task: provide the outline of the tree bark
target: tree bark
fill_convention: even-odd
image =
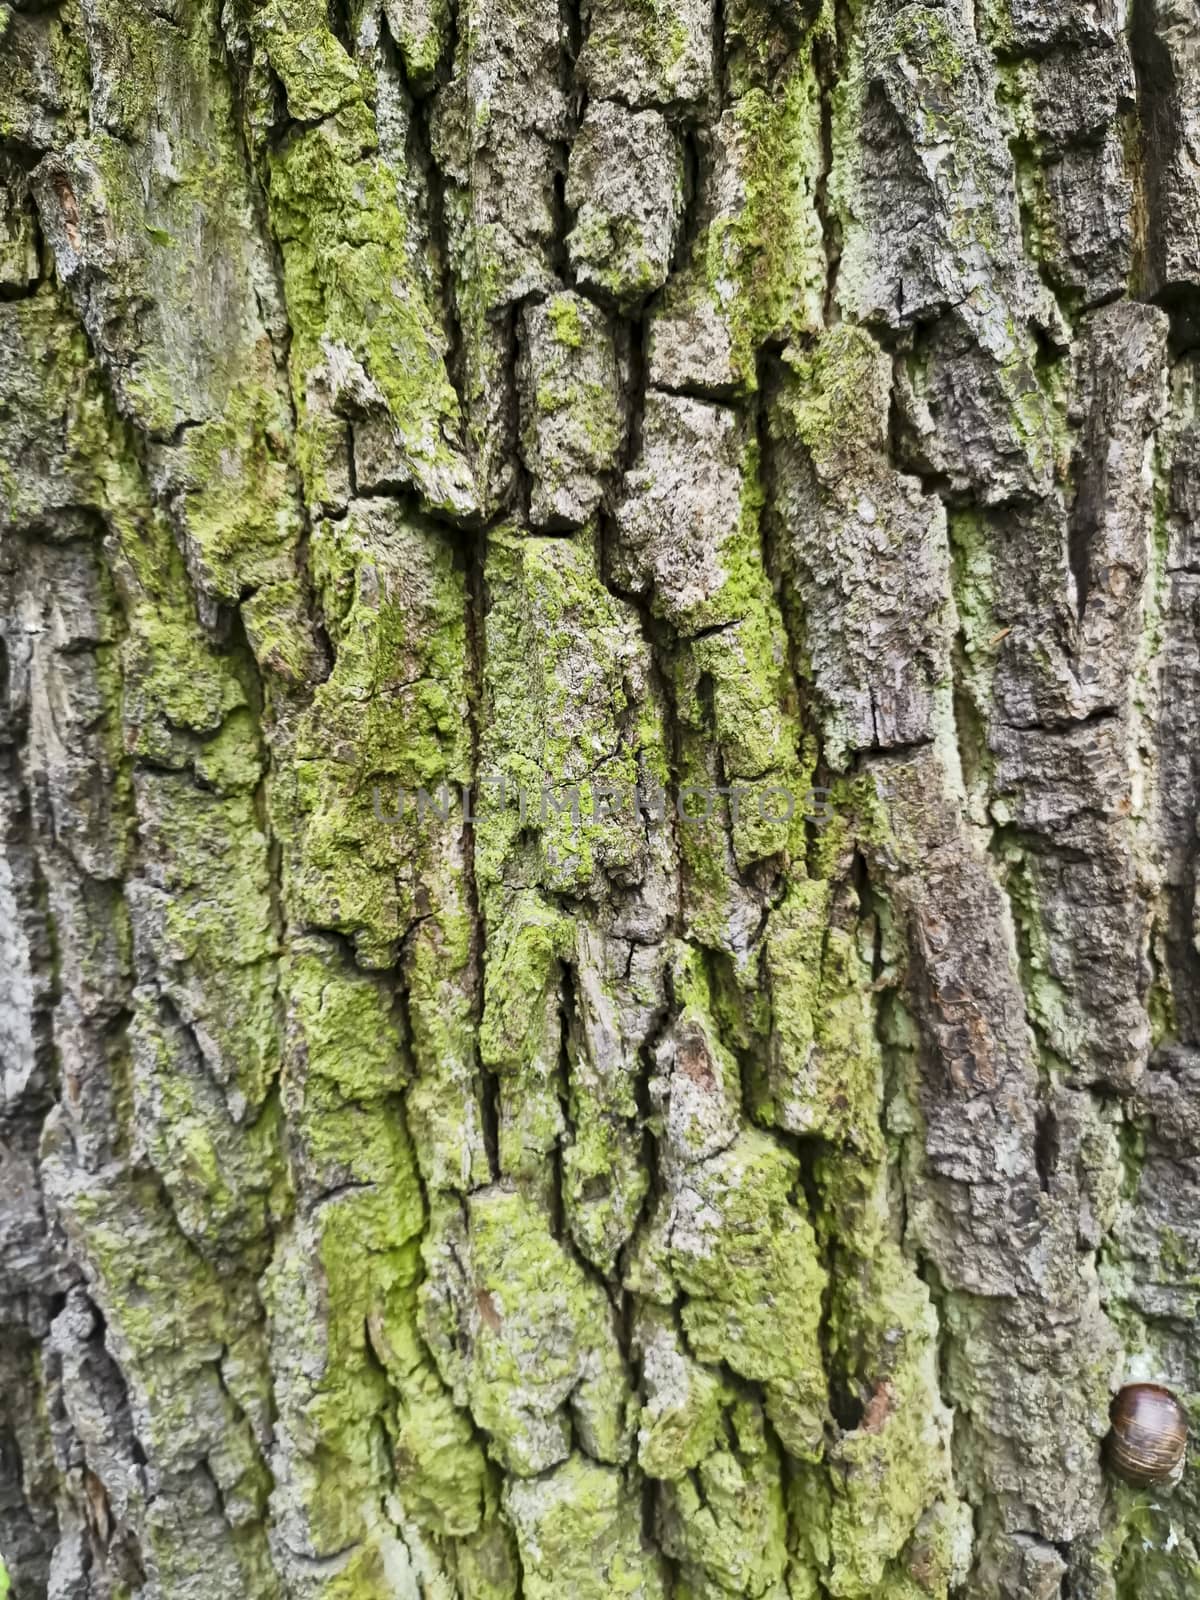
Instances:
[[[1163,1599],[1200,1590],[1200,1488],[1121,1485],[1102,1450],[1116,1387],[1148,1379],[1200,1407],[1200,986],[1196,902],[1200,580],[1200,11],[1181,0],[721,0],[33,0],[0,0],[0,1579],[16,1600],[601,1600]]]

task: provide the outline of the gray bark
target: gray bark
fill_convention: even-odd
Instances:
[[[1183,0],[975,0],[925,6],[884,0],[226,0],[0,0],[0,1586],[18,1600],[522,1600],[622,1595],[648,1600],[1167,1600],[1200,1587],[1198,1480],[1137,1490],[1114,1477],[1102,1447],[1117,1387],[1152,1380],[1200,1408],[1200,1010],[1196,718],[1200,703],[1200,10]]]

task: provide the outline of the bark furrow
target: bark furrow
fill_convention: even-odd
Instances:
[[[0,0],[0,1591],[18,1600],[604,1600],[1167,1600],[1200,1584],[1200,1489],[1132,1490],[1106,1471],[1102,1443],[1118,1385],[1153,1380],[1200,1407],[1200,983],[1195,722],[1200,706],[1200,182],[1195,165],[1200,16],[1173,0],[813,0]]]

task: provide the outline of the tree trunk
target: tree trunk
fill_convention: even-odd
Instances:
[[[0,1588],[17,1600],[702,1600],[1160,1600],[1200,1589],[1200,1487],[1122,1485],[1102,1449],[1116,1387],[1147,1379],[1200,1406],[1200,973],[1195,916],[1200,679],[1200,10],[1181,0],[881,0],[333,0],[0,0]]]

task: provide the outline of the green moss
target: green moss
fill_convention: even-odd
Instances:
[[[803,883],[794,883],[782,904],[773,912],[767,930],[766,970],[773,1002],[768,1068],[755,1114],[796,1134],[816,1135],[838,1146],[852,1146],[864,1159],[877,1159],[880,1153],[879,1109],[882,1069],[876,1037],[870,970],[863,961],[853,932],[831,925],[831,888],[827,882]]]
[[[1193,1250],[1188,1240],[1182,1237],[1173,1228],[1162,1226],[1158,1229],[1159,1258],[1176,1287],[1200,1287],[1200,1278]]]
[[[704,246],[708,287],[719,305],[729,304],[733,369],[747,390],[756,387],[756,356],[766,340],[787,338],[818,329],[823,323],[826,260],[815,199],[823,165],[819,79],[811,57],[801,53],[773,89],[754,88],[739,98],[733,106],[733,146],[744,193],[743,205],[712,223]]]
[[[831,0],[803,0],[790,12],[782,14],[767,0],[732,0],[725,12],[725,44],[727,67],[735,99],[755,87],[770,90],[780,70],[794,52],[818,39],[835,40],[834,7]]]
[[[270,1097],[250,1124],[234,1124],[202,1065],[190,1061],[177,1032],[163,1027],[149,992],[137,994],[130,1041],[134,1064],[135,1114],[140,1140],[170,1195],[182,1231],[205,1253],[238,1252],[245,1265],[262,1270],[270,1227],[287,1213],[288,1201],[281,1147],[282,1121],[277,1097]]]
[[[504,1173],[534,1179],[563,1129],[559,1076],[561,1043],[560,996],[563,961],[574,947],[574,932],[569,920],[529,894],[516,897],[501,921],[489,927],[484,984],[484,1009],[479,1031],[480,1056],[485,1065],[501,1078],[500,1165]]]
[[[798,1194],[799,1170],[797,1160],[764,1134],[748,1130],[733,1145],[696,1169],[692,1184],[696,1199],[694,1215],[675,1224],[670,1244],[670,1268],[687,1297],[681,1316],[691,1349],[700,1361],[728,1364],[733,1371],[764,1386],[767,1414],[789,1453],[800,1459],[816,1459],[822,1453],[826,1390],[818,1334],[825,1280],[812,1229]],[[777,1338],[781,1323],[789,1328],[786,1343]]]
[[[450,40],[452,10],[449,0],[392,0],[386,10],[389,29],[399,49],[403,61],[406,81],[414,93],[424,93],[433,87],[437,70]]]
[[[144,1443],[162,1461],[170,1461],[182,1443],[196,1436],[199,1396],[211,1396],[213,1361],[242,1334],[246,1309],[236,1279],[226,1282],[176,1227],[155,1177],[146,1175],[115,1177],[103,1191],[72,1186],[61,1191],[61,1209],[75,1249],[88,1266],[116,1355],[128,1377],[145,1419]],[[228,1430],[227,1447],[247,1450],[247,1471],[257,1458],[244,1421],[236,1424],[232,1407],[217,1407]]]
[[[675,1045],[674,1080],[653,1091],[670,1096],[669,1128],[664,1128],[662,1115],[656,1115],[650,1126],[660,1139],[668,1134],[671,1146],[669,1161],[689,1164],[711,1150],[721,1131],[738,1127],[742,1087],[740,1063],[723,1042],[721,1021],[726,994],[715,987],[710,969],[719,964],[688,943],[679,943],[673,951],[668,980],[678,1010],[671,1032]],[[693,1099],[674,1104],[680,1072],[686,1082],[694,1069],[699,1068],[706,1090],[699,1107]]]
[[[140,5],[98,0],[91,23],[105,86],[98,123],[72,157],[84,237],[141,240],[144,248],[122,251],[97,278],[94,312],[109,329],[102,341],[119,404],[152,438],[168,447],[155,452],[163,500],[179,523],[194,517],[196,527],[180,529],[195,575],[213,596],[235,603],[249,588],[292,574],[300,530],[296,488],[286,467],[291,426],[287,400],[253,286],[269,269],[255,230],[230,81],[212,53],[218,6],[205,0],[168,19]],[[291,622],[300,633],[303,611],[296,607]]]
[[[782,902],[772,910],[767,926],[765,944],[765,974],[770,996],[770,1054],[756,1076],[753,1110],[757,1119],[799,1132],[819,1127],[822,1119],[805,1084],[812,1075],[815,1046],[815,1022],[825,930],[829,908],[829,885],[802,880],[791,884]]]
[[[279,1338],[297,1345],[301,1366],[283,1420],[286,1435],[299,1428],[309,1466],[299,1475],[308,1488],[307,1512],[321,1548],[343,1548],[348,1536],[379,1542],[366,1510],[392,1480],[408,1517],[440,1538],[473,1537],[484,1525],[488,1497],[486,1464],[469,1419],[455,1406],[430,1360],[418,1331],[418,1295],[423,1273],[420,1251],[426,1216],[415,1156],[396,1097],[407,1076],[389,991],[380,981],[346,969],[333,951],[312,940],[287,966],[289,1054],[283,1089],[304,1180],[338,1191],[284,1247],[269,1277],[269,1291]]]
[[[664,1550],[679,1566],[681,1580],[675,1593],[697,1599],[708,1594],[759,1595],[776,1594],[788,1564],[787,1525],[781,1457],[757,1403],[745,1396],[730,1395],[723,1442],[690,1474],[663,1485],[660,1537]]]
[[[830,1450],[827,1513],[813,1550],[830,1592],[860,1595],[946,1594],[963,1576],[972,1541],[970,1511],[955,1498],[951,1457],[951,1415],[940,1397],[937,1324],[927,1290],[895,1241],[887,1168],[880,1159],[866,1164],[852,1152],[830,1153],[818,1162],[817,1181],[822,1195],[821,1234],[831,1268],[827,1342],[832,1383],[862,1409],[858,1425],[840,1432]],[[913,1591],[911,1573],[920,1571],[922,1586]]]
[[[834,784],[814,866],[830,878],[793,886],[768,923],[766,965],[772,986],[771,1056],[755,1112],[797,1132],[821,1137],[813,1172],[821,1201],[816,1213],[818,1271],[829,1286],[822,1334],[823,1376],[844,1403],[862,1411],[857,1425],[833,1430],[821,1469],[801,1469],[792,1486],[802,1534],[797,1550],[796,1592],[871,1596],[945,1595],[963,1575],[963,1558],[971,1544],[969,1512],[954,1496],[950,1453],[951,1419],[939,1393],[937,1327],[928,1292],[896,1242],[889,1171],[895,1157],[883,1138],[885,1023],[877,1018],[871,960],[877,937],[866,907],[844,906],[833,894],[856,836],[879,833],[884,850],[895,850],[868,778]]]
[[[277,581],[269,581],[241,602],[241,612],[247,638],[259,666],[268,678],[277,678],[291,684],[309,681],[320,674],[321,666],[314,647],[307,608],[308,598],[302,579],[287,577]]]
[[[204,589],[233,605],[246,591],[291,575],[301,530],[298,488],[290,463],[291,427],[285,396],[279,386],[271,344],[264,334],[228,394],[221,416],[185,432],[180,453],[184,495],[184,514],[197,574]],[[305,622],[297,604],[292,625],[299,631]]]
[[[849,323],[841,323],[822,334],[812,347],[790,346],[783,355],[792,380],[782,390],[778,410],[789,434],[804,445],[820,478],[830,478],[852,471],[866,456],[884,450],[883,426],[891,384],[891,361],[867,330]]]
[[[571,921],[531,895],[519,903],[498,933],[494,958],[490,954],[485,979],[484,1019],[480,1031],[480,1046],[483,1060],[497,1070],[521,1069],[538,1053],[544,1028],[540,1017],[550,999],[557,995],[561,961],[573,950],[574,939]]]
[[[296,910],[313,926],[331,928],[353,938],[365,964],[390,965],[406,932],[423,913],[438,918],[438,944],[462,968],[467,958],[462,885],[450,871],[463,828],[461,812],[417,814],[417,793],[468,783],[470,739],[467,706],[466,596],[464,578],[446,536],[390,501],[359,502],[344,520],[321,522],[313,532],[312,564],[335,653],[333,668],[292,730],[288,763],[279,770],[271,791],[272,820],[286,847],[285,878]],[[391,824],[400,790],[406,799],[399,823]]]
[[[289,1004],[289,1031],[297,1030],[304,1043],[304,1080],[307,1094],[318,1083],[326,1084],[345,1102],[377,1100],[396,1094],[408,1081],[402,1054],[402,1041],[389,989],[375,977],[342,970],[321,942],[301,943],[284,966],[284,982]]]
[[[604,290],[622,307],[635,307],[663,283],[664,265],[646,253],[645,228],[641,219],[597,210],[579,219],[569,237],[569,249],[572,261],[587,268],[588,280]]]
[[[642,1539],[638,1484],[576,1452],[545,1478],[531,1483],[510,1482],[505,1493],[507,1513],[516,1530],[521,1556],[525,1600],[556,1600],[565,1593],[582,1600],[662,1600],[666,1592],[659,1559]]]
[[[428,881],[431,908],[407,940],[404,968],[412,1052],[417,1073],[408,1093],[408,1116],[425,1182],[436,1189],[472,1188],[488,1180],[488,1161],[484,1146],[482,1092],[476,1061],[477,1035],[472,949],[473,924],[460,872],[451,858]]]
[[[289,116],[301,122],[314,122],[362,99],[358,71],[328,26],[328,12],[321,0],[270,0],[254,13],[254,33],[286,91]]]
[[[1069,363],[1062,361],[1038,362],[1029,335],[1010,323],[1014,355],[1000,367],[999,376],[1002,388],[1009,400],[1015,430],[1025,450],[1032,471],[1046,481],[1065,481],[1069,475],[1073,436],[1068,421],[1068,409],[1071,397]]]
[[[524,1195],[492,1189],[473,1194],[468,1201],[474,1292],[479,1309],[466,1385],[473,1417],[490,1438],[490,1451],[511,1473],[528,1477],[567,1457],[572,1429],[565,1407],[569,1397],[574,1418],[594,1459],[617,1464],[627,1459],[631,1451],[634,1401],[605,1291],[551,1235],[547,1215]]]
[[[763,499],[756,442],[746,441],[741,459],[740,515],[717,552],[725,581],[683,613],[670,612],[672,625],[706,635],[680,645],[675,652],[674,702],[680,737],[676,759],[678,793],[735,788],[738,793],[711,800],[712,815],[703,825],[678,827],[690,932],[716,950],[732,948],[731,926],[736,913],[735,873],[773,856],[785,861],[802,859],[805,847],[805,798],[809,782],[785,632],[763,559],[759,524]]]
[[[1054,962],[1039,903],[1035,867],[1017,842],[1002,837],[996,849],[1005,870],[1005,886],[1016,926],[1021,968],[1021,982],[1029,1017],[1040,1046],[1039,1052],[1043,1071],[1054,1074],[1086,1058],[1086,1050],[1073,998],[1054,970]]]
[[[907,6],[899,14],[893,26],[892,41],[896,48],[912,58],[920,71],[936,78],[944,90],[952,92],[967,70],[967,62],[957,41],[946,24],[944,13],[928,7]]]
[[[351,1552],[339,1571],[318,1582],[319,1586],[314,1592],[316,1600],[391,1600],[395,1593],[396,1562],[389,1560],[385,1547],[374,1540]]]
[[[517,1600],[521,1581],[516,1544],[511,1529],[494,1506],[490,1506],[488,1522],[476,1535],[458,1541],[455,1550],[455,1569],[462,1600]]]
[[[623,1037],[622,1019],[631,1001],[654,1005],[660,997],[658,976],[619,984],[605,958],[603,937],[586,924],[577,927],[573,963],[570,1024],[566,1039],[568,1127],[561,1148],[562,1169],[560,1183],[564,1214],[571,1237],[581,1254],[609,1280],[617,1276],[617,1255],[634,1233],[651,1180],[645,1149],[643,1120],[637,1097],[637,1048]]]
[[[230,662],[211,650],[193,614],[178,605],[160,609],[154,594],[135,589],[136,577],[131,571],[129,633],[122,649],[126,698],[126,719],[135,754],[171,761],[178,747],[176,730],[219,736],[226,724],[233,730],[206,759],[213,778],[219,769],[230,784],[242,785],[257,763],[243,755],[247,745],[245,721],[237,715],[246,710],[246,692]]]
[[[559,343],[574,349],[582,348],[585,340],[585,334],[581,318],[579,302],[575,297],[568,295],[557,295],[549,302],[549,314],[555,336]]]
[[[860,1426],[842,1435],[832,1453],[829,1537],[832,1591],[871,1594],[906,1548],[928,1512],[941,1500],[956,1511],[950,1454],[951,1418],[939,1395],[937,1327],[927,1290],[892,1239],[885,1174],[879,1170],[854,1173],[845,1162],[828,1162],[818,1179],[833,1205],[828,1226],[833,1253],[830,1341],[833,1369],[838,1381],[865,1407]],[[947,1549],[938,1564],[941,1569],[929,1592],[945,1595],[952,1577]]]
[[[186,70],[190,40],[145,6],[134,2],[121,8],[117,27],[117,6],[101,3],[98,16],[109,25],[104,29],[105,75],[111,75],[111,90],[106,99],[106,124],[118,137],[144,138],[161,89],[164,93],[163,104],[171,105],[173,95],[178,93],[181,66]]]
[[[153,861],[156,887],[164,893],[159,909],[164,956],[186,968],[187,980],[175,993],[188,996],[179,1002],[209,1041],[211,1070],[251,1108],[261,1107],[277,1067],[279,1044],[276,1019],[274,958],[278,950],[267,843],[259,824],[253,795],[238,794],[221,799],[198,790],[187,777],[158,774],[142,779],[137,786],[139,829],[143,849]]]
[[[361,367],[380,423],[395,450],[397,474],[410,482],[431,506],[454,515],[469,515],[476,509],[474,484],[458,443],[460,423],[458,401],[447,374],[445,334],[415,262],[397,189],[399,176],[377,152],[375,121],[365,105],[350,103],[318,125],[295,133],[272,160],[269,192],[272,220],[283,254],[285,292],[293,335],[291,362],[293,390],[299,420],[298,451],[310,504],[337,504],[344,496],[335,466],[345,445],[345,425],[332,390],[331,351],[338,350]]]
[[[82,16],[77,0],[68,0],[47,19],[46,32],[48,51],[55,78],[56,97],[60,106],[66,128],[75,134],[82,134],[88,126],[90,68]],[[0,84],[5,75],[0,67]],[[0,93],[0,107],[4,97]]]
[[[173,1198],[181,1226],[204,1254],[234,1243],[254,1255],[272,1217],[283,1213],[276,1112],[267,1104],[280,1053],[275,1011],[275,939],[267,845],[255,801],[264,766],[261,736],[250,710],[253,673],[243,655],[218,651],[199,627],[172,532],[152,507],[137,448],[93,373],[83,337],[61,310],[54,292],[11,307],[18,352],[28,339],[43,378],[25,416],[37,434],[62,441],[41,477],[43,498],[92,510],[108,529],[104,571],[97,574],[98,636],[94,647],[95,737],[107,798],[105,824],[116,860],[136,809],[142,871],[137,902],[139,932],[159,973],[159,984],[191,1029],[205,1056],[194,1076],[187,1069],[195,1050],[169,1050],[160,1029],[137,1019],[130,1033],[141,1057],[131,1070],[123,1036],[114,1036],[110,1058],[114,1111],[123,1130],[131,1128],[136,1094],[138,1139]],[[118,969],[132,970],[129,922],[119,900],[100,923]],[[79,952],[86,969],[101,955],[94,947]]]
[[[442,687],[448,698],[443,706],[435,696],[426,703],[437,711],[430,728],[409,739],[418,775],[432,782],[443,774],[441,738],[461,725],[465,690],[466,616],[465,585],[452,542],[429,523],[387,503],[357,506],[345,520],[321,522],[313,533],[312,566],[335,651],[334,668],[325,697],[329,716],[352,704],[358,717],[365,702],[397,692],[409,679],[427,684],[427,693]],[[435,748],[426,748],[430,733],[439,736]]]
[[[506,804],[491,798],[477,830],[476,870],[486,917],[500,914],[505,876],[519,859],[546,888],[579,895],[587,893],[601,871],[612,873],[633,868],[645,847],[643,831],[633,826],[631,798],[644,758],[659,763],[664,739],[652,704],[641,709],[639,729],[630,729],[633,706],[629,685],[645,683],[650,663],[633,611],[614,598],[600,578],[598,547],[594,528],[575,539],[530,539],[505,528],[489,535],[485,578],[491,602],[485,637],[485,729],[478,770],[489,777],[505,777]],[[603,815],[596,796],[597,785],[612,785],[624,798],[624,814]],[[572,815],[572,789],[579,797]],[[517,796],[525,795],[524,817]]]
[[[588,57],[597,57],[600,74],[606,79],[633,57],[646,75],[670,88],[696,67],[696,48],[683,17],[667,0],[635,0],[622,4],[614,0],[603,0],[595,9],[587,41],[583,69],[586,75]]]
[[[182,766],[194,758],[197,735],[206,738],[221,731],[231,713],[248,704],[253,674],[235,655],[217,650],[199,624],[176,539],[164,515],[152,506],[149,486],[138,462],[138,447],[129,428],[119,420],[92,368],[84,334],[50,294],[19,302],[13,309],[18,343],[39,351],[38,365],[49,377],[38,398],[45,409],[41,425],[63,436],[62,493],[71,501],[101,509],[114,532],[111,559],[115,582],[126,616],[126,634],[121,644],[126,752],[169,766]],[[251,493],[243,513],[232,502],[230,484],[220,482],[225,469],[219,457],[204,468],[218,477],[217,493],[232,520],[263,504]],[[287,537],[263,533],[269,551],[263,563],[282,558],[287,545],[290,512],[276,514]],[[34,509],[16,480],[12,496],[14,515],[32,517]],[[221,768],[232,755],[233,733],[228,731],[214,759]],[[230,782],[248,781],[247,759],[238,758],[242,775]],[[295,632],[295,609],[288,618]]]
[[[1174,1494],[1139,1491],[1122,1484],[1114,1484],[1115,1519],[1105,1538],[1102,1558],[1113,1564],[1118,1600],[1181,1600],[1195,1593],[1200,1580],[1200,1551],[1191,1533],[1193,1507],[1174,1504]]]
[[[642,1303],[635,1322],[634,1339],[642,1361],[642,1388],[646,1398],[639,1415],[638,1462],[644,1472],[655,1479],[680,1480],[724,1441],[724,1413],[734,1396],[719,1377],[687,1354],[672,1310]]]
[[[568,1088],[571,1135],[563,1150],[562,1192],[565,1214],[574,1239],[585,1258],[606,1275],[614,1273],[618,1254],[632,1233],[651,1182],[645,1165],[642,1133],[634,1106],[624,1115],[598,1103],[593,1089],[580,1087],[573,1073]]]
[[[608,318],[590,303],[571,292],[553,295],[545,304],[545,322],[540,307],[529,313],[526,358],[534,388],[533,407],[523,406],[522,448],[535,480],[533,514],[539,521],[549,516],[581,520],[600,493],[599,475],[615,471],[624,432],[618,370]]]

